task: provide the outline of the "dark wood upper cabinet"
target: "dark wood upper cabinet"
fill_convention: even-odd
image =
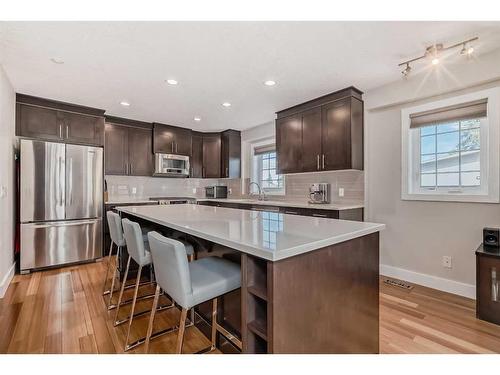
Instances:
[[[40,138],[50,140],[59,140],[63,139],[62,128],[62,120],[59,116],[59,112],[52,109],[38,107],[17,103],[16,107],[17,127],[17,135],[33,138]]]
[[[311,110],[301,113],[302,129],[302,134],[301,171],[306,172],[311,172],[321,170],[321,149],[322,145],[321,108],[314,108]]]
[[[105,124],[105,145],[104,149],[105,153],[105,174],[112,175],[128,175],[128,128],[126,127],[108,123]]]
[[[192,132],[192,152],[190,160],[190,178],[203,178],[203,134],[198,132]]]
[[[152,176],[154,167],[153,163],[152,142],[152,130],[135,128],[128,128],[128,149],[129,171],[129,175],[140,176]]]
[[[131,127],[112,123],[106,123],[105,130],[105,174],[111,175],[152,176],[153,172],[152,133],[152,129]]]
[[[17,94],[16,98],[17,102],[16,109],[16,135],[26,137],[52,141],[50,140],[98,146],[102,146],[104,142],[104,110],[87,107],[30,96],[21,94]]]
[[[153,127],[154,136],[153,134],[154,144],[153,149],[155,153],[164,153],[191,156],[192,138],[192,133],[190,129],[156,123],[154,122]]]
[[[284,110],[277,113],[276,128],[276,144],[278,163],[278,172],[283,173],[289,173],[352,169],[363,170],[363,103],[360,91],[351,87]]]
[[[85,115],[67,112],[62,112],[61,115],[63,123],[63,130],[66,141],[72,142],[96,145],[98,146],[103,145],[104,135],[104,118]]]
[[[207,178],[221,178],[221,133],[203,133],[203,152],[202,150],[203,157],[203,168],[202,177]]]
[[[221,178],[239,178],[241,174],[241,132],[234,130],[227,130],[221,133]]]
[[[300,115],[293,115],[276,120],[276,140],[277,162],[277,169],[280,174],[288,173],[292,173],[301,171],[302,141],[302,119]]]

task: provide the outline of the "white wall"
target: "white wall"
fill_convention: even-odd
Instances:
[[[408,81],[402,80],[368,92],[364,95],[365,103],[365,147],[367,220],[387,224],[386,230],[381,233],[381,272],[432,287],[472,297],[475,293],[475,260],[474,251],[482,240],[482,228],[486,226],[500,226],[500,204],[405,201],[401,200],[401,108],[486,88],[500,86],[500,50],[488,55],[480,56],[478,60],[452,66],[442,66],[438,71],[411,77]],[[443,254],[453,256],[453,269],[442,268],[441,262]]]
[[[2,298],[14,273],[14,258],[13,254],[14,244],[14,224],[15,220],[14,211],[14,194],[15,190],[14,165],[15,127],[15,93],[12,86],[1,65],[0,66],[0,298]]]

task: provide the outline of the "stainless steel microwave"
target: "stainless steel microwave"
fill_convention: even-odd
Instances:
[[[181,155],[171,154],[155,153],[155,169],[154,176],[182,177],[189,177],[190,164],[189,163],[189,157]]]

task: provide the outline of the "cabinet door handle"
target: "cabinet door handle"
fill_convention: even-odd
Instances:
[[[178,145],[176,141],[175,144],[175,152],[178,153]]]
[[[497,272],[495,267],[494,266],[491,270],[491,300],[494,302],[498,302],[499,292],[499,285],[497,279]]]
[[[66,123],[66,139],[70,138],[69,137],[69,127]]]
[[[326,218],[329,216],[325,214],[323,214],[313,213],[312,216],[317,217]]]
[[[225,177],[229,177],[228,167],[226,167]]]
[[[320,170],[320,157],[318,153],[317,158],[317,170]]]
[[[325,154],[322,154],[322,169],[325,169]]]
[[[130,163],[129,166],[129,175],[133,174],[132,173],[132,163]]]

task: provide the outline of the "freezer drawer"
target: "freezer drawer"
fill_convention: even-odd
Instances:
[[[21,271],[60,265],[94,259],[102,256],[102,219],[94,219],[92,220],[84,220],[66,221],[46,223],[37,223],[21,224]]]

